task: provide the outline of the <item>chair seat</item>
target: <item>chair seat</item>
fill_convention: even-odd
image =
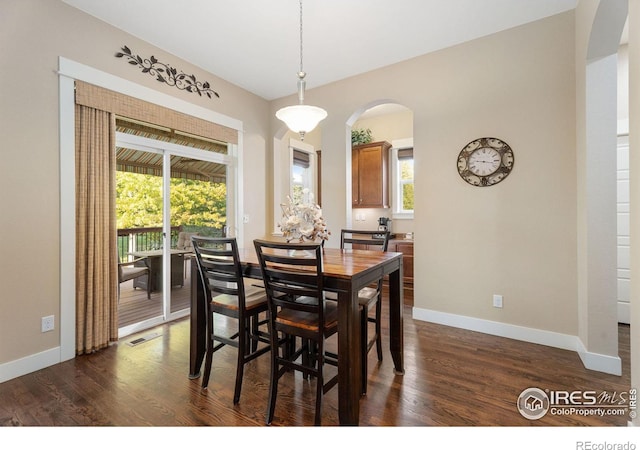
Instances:
[[[264,288],[251,284],[251,280],[244,280],[245,288],[245,306],[248,311],[257,308],[262,307],[266,308],[267,302],[267,297]],[[233,310],[238,310],[239,306],[238,296],[226,294],[219,294],[212,298],[212,303],[225,308]]]
[[[358,292],[358,300],[361,305],[366,305],[373,301],[375,301],[378,295],[378,292],[376,288],[369,287],[365,287]]]
[[[278,316],[276,321],[284,325],[312,331],[317,331],[317,314],[303,311],[289,310],[283,310]],[[332,329],[337,326],[338,316],[337,304],[334,302],[328,302],[325,306],[325,329]],[[305,303],[304,296],[296,300]]]
[[[369,305],[375,301],[377,297],[377,289],[370,287],[365,287],[358,292],[358,301],[361,306],[365,306]],[[338,295],[334,292],[325,292],[325,298],[331,300],[338,300]]]

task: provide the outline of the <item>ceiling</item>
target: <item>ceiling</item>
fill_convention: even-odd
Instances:
[[[576,8],[577,0],[303,0],[303,67],[307,74],[307,89],[323,85],[569,10]],[[298,0],[110,0],[60,0],[77,8],[214,74],[267,100],[271,100],[296,93],[296,84],[300,61],[300,13]],[[132,45],[129,41],[117,45]]]

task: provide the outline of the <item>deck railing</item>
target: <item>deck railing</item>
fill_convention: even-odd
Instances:
[[[163,232],[162,227],[145,227],[143,228],[136,228],[118,229],[117,232],[119,257],[122,262],[129,260],[129,254],[136,251],[160,250],[163,246]],[[224,236],[224,230],[207,227],[187,227],[180,225],[171,227],[170,243],[171,248],[177,247],[179,233],[183,231],[197,233],[203,236],[219,237]]]

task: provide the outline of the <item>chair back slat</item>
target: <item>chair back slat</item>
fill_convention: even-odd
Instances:
[[[282,243],[259,240],[255,240],[254,243],[258,257],[268,298],[275,311],[271,313],[278,314],[282,308],[287,309],[317,313],[319,322],[323,320],[323,265],[321,244],[300,244]],[[305,303],[298,300],[302,297],[306,297]]]
[[[346,249],[349,245],[352,249],[354,245],[366,245],[366,250],[379,250],[385,252],[387,251],[390,237],[390,231],[370,230],[341,229],[341,249]],[[377,284],[377,290],[379,294],[382,292],[383,285],[383,281],[381,278]]]
[[[244,308],[244,287],[242,271],[238,251],[236,238],[213,238],[197,236],[192,236],[193,247],[199,272],[208,303],[214,293],[238,296],[240,308]]]
[[[354,244],[359,245],[366,245],[368,250],[376,250],[387,251],[388,247],[388,242],[390,238],[390,231],[383,231],[343,229],[341,231],[341,249],[352,248]]]

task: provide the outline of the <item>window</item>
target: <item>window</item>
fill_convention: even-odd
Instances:
[[[392,152],[393,178],[394,182],[393,187],[393,209],[395,218],[413,218],[414,206],[414,170],[413,147],[409,148],[394,148]]]
[[[313,192],[313,177],[311,171],[311,154],[294,148],[293,150],[293,157],[291,187],[292,198],[294,202],[303,202],[302,194],[304,189],[306,188],[311,192]]]
[[[314,201],[318,201],[317,192],[317,173],[318,161],[315,149],[312,145],[291,138],[284,140],[274,139],[273,190],[274,199],[273,220],[273,235],[278,237],[282,234],[279,225],[282,215],[282,204],[286,201],[288,195],[294,201],[302,201],[302,191],[306,188],[314,194]]]

